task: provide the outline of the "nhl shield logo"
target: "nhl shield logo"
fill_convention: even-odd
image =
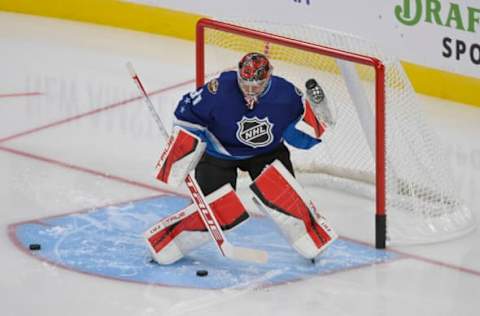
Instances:
[[[243,143],[254,148],[267,146],[273,142],[273,136],[272,132],[273,124],[269,122],[267,117],[260,119],[256,117],[249,118],[243,117],[241,121],[237,122],[238,127],[236,135],[238,140]]]

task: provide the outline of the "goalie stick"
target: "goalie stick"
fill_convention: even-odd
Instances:
[[[218,222],[208,204],[195,179],[190,173],[186,176],[185,181],[191,197],[193,201],[199,209],[199,213],[207,229],[221,254],[226,257],[235,260],[239,260],[260,263],[266,263],[268,260],[268,254],[263,251],[255,249],[241,247],[233,245],[227,240]],[[163,124],[159,115],[156,111],[152,102],[149,97],[132,64],[129,61],[126,66],[132,78],[143,96],[151,115],[154,119],[161,134],[164,141],[168,141],[169,136]]]

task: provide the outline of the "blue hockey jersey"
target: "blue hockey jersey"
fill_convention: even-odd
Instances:
[[[175,124],[183,127],[193,132],[202,138],[207,144],[207,153],[213,156],[226,159],[245,159],[274,150],[285,140],[289,144],[299,148],[307,149],[319,143],[320,139],[298,128],[298,124],[304,116],[305,108],[305,103],[302,92],[285,79],[277,76],[272,76],[270,84],[259,98],[257,103],[251,110],[247,108],[243,95],[238,85],[236,72],[229,71],[221,74],[219,78],[213,79],[202,87],[182,97],[175,111]]]

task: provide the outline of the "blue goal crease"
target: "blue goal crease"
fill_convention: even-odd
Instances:
[[[81,272],[120,280],[168,286],[216,289],[249,286],[257,283],[259,287],[286,283],[322,275],[390,261],[400,258],[398,254],[384,250],[379,250],[355,241],[340,239],[336,240],[314,263],[299,256],[287,243],[268,218],[253,218],[227,235],[233,244],[266,250],[269,254],[269,262],[265,264],[255,264],[233,261],[221,256],[212,242],[192,252],[186,257],[172,265],[162,266],[152,262],[148,248],[143,240],[143,232],[163,217],[187,206],[190,202],[189,198],[174,196],[161,196],[150,199],[100,208],[91,211],[44,219],[39,221],[14,224],[13,238],[19,246],[29,252],[29,244],[41,244],[41,250],[31,252],[38,258],[69,269]],[[207,270],[209,275],[202,277],[196,276],[196,270]]]

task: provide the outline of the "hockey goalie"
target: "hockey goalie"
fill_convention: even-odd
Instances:
[[[326,248],[337,237],[294,178],[294,171],[286,143],[294,147],[306,150],[321,143],[321,137],[328,128],[335,126],[335,116],[320,85],[313,79],[306,82],[306,96],[296,87],[286,79],[273,75],[273,67],[267,57],[260,53],[253,52],[245,55],[239,62],[237,71],[226,71],[193,92],[183,95],[175,110],[175,130],[158,164],[157,179],[172,185],[178,185],[181,180],[194,169],[196,180],[210,204],[219,196],[216,192],[226,184],[230,184],[232,191],[236,189],[238,170],[246,171],[254,182],[251,187],[254,191],[258,205],[266,212],[279,227],[295,250],[306,258],[313,258]],[[176,234],[171,239],[173,243],[178,239],[177,252],[184,254],[198,245],[189,245]],[[216,209],[215,214],[219,216],[225,211],[228,218],[234,218],[238,215],[229,214],[230,210]],[[270,190],[268,186],[278,186],[281,190]],[[235,226],[224,222],[230,229]],[[160,256],[160,251],[154,255]]]

